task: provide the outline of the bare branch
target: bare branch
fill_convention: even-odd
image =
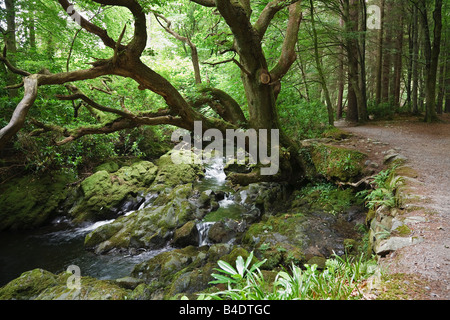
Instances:
[[[107,47],[114,49],[117,43],[108,35],[106,30],[103,29],[92,23],[86,19],[74,10],[72,3],[71,5],[68,0],[57,0],[60,4],[67,13],[73,17],[77,17],[74,20],[84,29],[89,32],[93,34],[98,36]],[[121,50],[125,49],[125,47],[121,46]]]
[[[24,79],[24,86],[25,92],[23,98],[17,106],[13,114],[9,123],[4,127],[0,131],[0,149],[2,149],[11,138],[22,128],[29,110],[33,104],[37,96],[38,80],[37,75],[32,75]]]
[[[14,73],[23,76],[29,76],[32,74],[24,70],[22,70],[14,66],[7,58],[7,54],[6,45],[3,50],[3,54],[1,55],[0,56],[0,61],[4,63],[9,70]]]
[[[75,100],[80,99],[82,100],[90,106],[94,108],[103,112],[106,112],[116,114],[122,117],[132,119],[136,116],[132,114],[132,113],[100,105],[88,97],[80,90],[75,86],[71,85],[66,86],[71,92],[72,90],[73,94],[68,96],[56,95],[56,97],[60,100]]]

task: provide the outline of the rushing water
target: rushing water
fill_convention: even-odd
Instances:
[[[100,279],[115,279],[128,276],[136,264],[145,261],[162,252],[173,249],[168,247],[158,250],[144,251],[136,255],[113,254],[97,255],[84,249],[84,240],[86,235],[93,230],[104,224],[110,223],[114,220],[102,221],[75,228],[65,219],[54,220],[52,225],[32,231],[0,232],[0,286],[4,285],[24,272],[38,267],[54,273],[62,272],[70,265],[76,265],[80,267],[82,276],[90,276]],[[220,207],[215,214],[220,215],[240,216],[244,209],[234,201],[230,190],[225,187],[226,176],[223,170],[223,158],[213,158],[210,163],[206,165],[205,177],[199,185],[200,190],[225,191],[225,198],[219,202]],[[207,221],[198,224],[201,236],[200,245],[208,244],[207,232],[212,223]],[[138,209],[142,209],[151,205],[157,194],[148,194]],[[124,214],[129,215],[133,210]]]

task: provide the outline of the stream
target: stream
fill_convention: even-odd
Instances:
[[[0,287],[18,277],[24,272],[37,268],[41,268],[56,274],[66,270],[69,265],[79,265],[82,276],[90,276],[101,280],[116,279],[129,275],[136,264],[143,262],[165,251],[172,250],[170,245],[158,250],[144,251],[136,255],[128,255],[116,253],[104,255],[97,255],[84,249],[84,237],[90,232],[103,224],[110,223],[114,220],[96,222],[79,227],[73,227],[66,218],[58,218],[50,225],[33,231],[8,231],[0,232]],[[219,207],[214,214],[225,214],[229,217],[240,217],[245,210],[243,206],[235,201],[231,190],[225,186],[226,175],[223,169],[223,158],[212,158],[210,163],[205,165],[205,177],[199,184],[200,191],[209,190],[225,192],[224,200],[219,201]],[[199,245],[208,244],[206,237],[208,229],[211,224],[206,217],[204,222],[200,222],[197,226],[201,235]],[[150,205],[155,196],[149,193],[145,198],[139,209]],[[134,211],[124,212],[125,216]]]

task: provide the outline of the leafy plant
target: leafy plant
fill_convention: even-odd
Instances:
[[[395,166],[394,168],[382,171],[374,177],[374,184],[375,188],[372,190],[365,190],[358,193],[359,196],[363,196],[366,202],[366,206],[370,209],[375,209],[380,206],[383,205],[390,207],[395,207],[397,204],[395,195],[395,191],[402,182],[403,178],[399,176],[395,176]]]
[[[269,286],[259,268],[266,260],[252,264],[253,252],[245,261],[240,255],[236,261],[236,268],[223,261],[218,262],[220,269],[215,269],[221,273],[211,274],[216,280],[209,283],[226,285],[227,289],[215,293],[201,295],[200,299],[210,298],[220,300],[224,299],[239,300],[314,300],[339,300],[358,299],[361,295],[358,285],[374,273],[376,264],[373,260],[366,260],[362,254],[359,258],[345,256],[345,258],[336,255],[331,259],[327,260],[325,270],[318,270],[317,265],[305,265],[306,271],[293,264],[290,271],[285,270],[278,272],[274,282]]]

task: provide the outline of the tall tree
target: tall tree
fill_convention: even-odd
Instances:
[[[442,20],[442,7],[443,3],[442,0],[435,0],[433,15],[434,25],[433,32],[431,32],[431,27],[429,22],[427,6],[427,0],[419,0],[417,4],[422,23],[424,34],[424,45],[426,82],[425,83],[425,97],[426,101],[425,112],[426,110],[425,119],[426,122],[432,122],[437,120],[436,109],[436,86],[438,66],[441,44]]]
[[[16,7],[15,0],[5,0],[6,17],[7,27],[6,32],[4,32],[5,38],[5,46],[6,50],[10,53],[11,59],[9,59],[10,63],[15,67],[15,54],[17,50],[16,37]],[[7,78],[8,85],[15,85],[17,82],[17,75],[10,71]],[[10,97],[14,97],[18,96],[18,89],[10,89],[9,92]]]
[[[317,69],[319,76],[320,83],[324,92],[327,107],[328,117],[328,122],[330,126],[334,126],[334,109],[332,104],[331,99],[323,69],[322,64],[319,53],[318,39],[315,22],[315,10],[313,0],[309,0],[310,4],[311,24],[313,36],[314,50],[314,55]]]

